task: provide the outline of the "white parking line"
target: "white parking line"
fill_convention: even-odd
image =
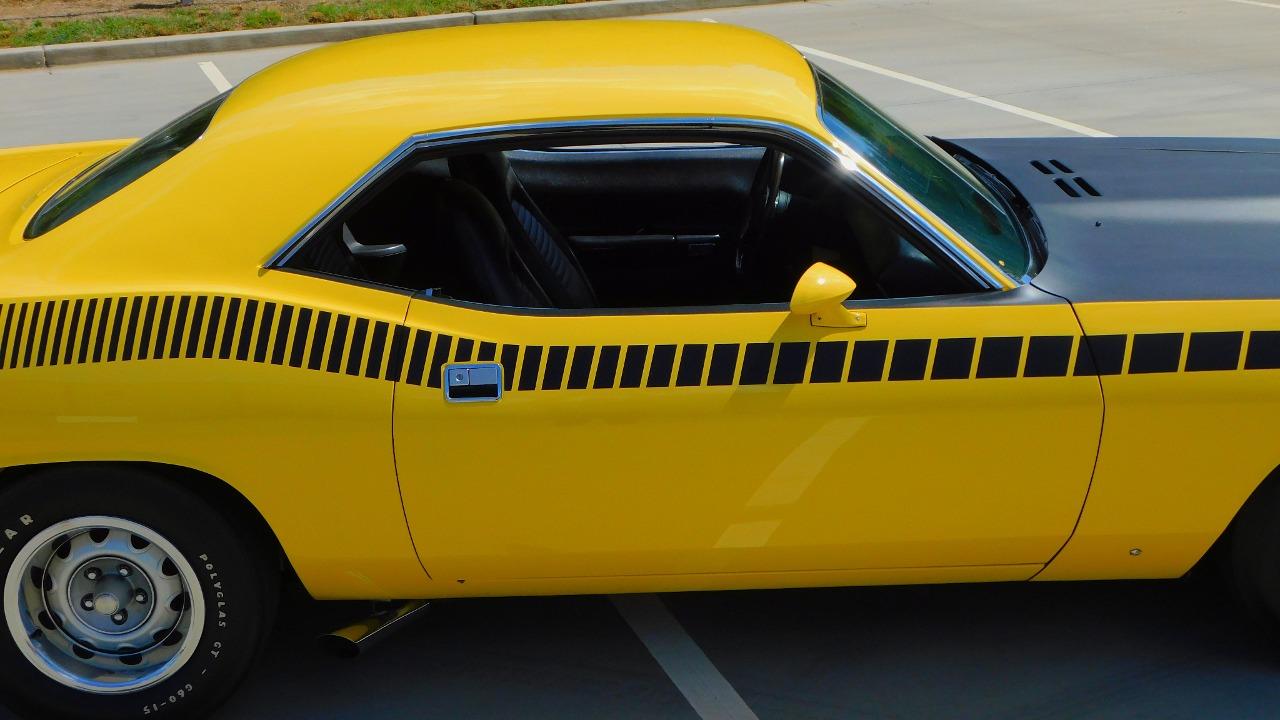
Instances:
[[[1280,4],[1266,2],[1262,2],[1258,0],[1228,0],[1226,1],[1242,4],[1263,7],[1280,10]]]
[[[702,720],[759,720],[754,713],[667,609],[660,598],[652,594],[614,596],[612,600],[616,608]]]
[[[1071,131],[1083,135],[1093,137],[1114,137],[1114,135],[1076,123],[1005,103],[945,85],[875,65],[806,46],[794,46],[804,54],[822,58],[926,88],[941,93]]]
[[[232,85],[212,61],[204,61],[197,64],[219,93],[221,93],[231,89]]]

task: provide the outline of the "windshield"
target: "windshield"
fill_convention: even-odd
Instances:
[[[995,196],[954,159],[931,142],[907,130],[825,72],[815,67],[820,89],[822,120],[829,130],[945,222],[981,252],[1016,279],[1028,274],[1031,261],[1030,252],[1015,223]]]
[[[35,215],[24,233],[26,239],[35,238],[62,224],[150,171],[189,146],[204,133],[216,111],[228,94],[223,93],[199,106],[163,127],[112,156],[91,166],[52,196]]]

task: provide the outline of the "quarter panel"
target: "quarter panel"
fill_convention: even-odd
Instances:
[[[121,296],[104,293],[57,298],[22,298],[0,305],[3,361],[0,365],[0,466],[87,460],[149,461],[193,468],[222,479],[243,494],[266,518],[305,585],[316,597],[399,597],[423,595],[427,580],[412,550],[401,510],[391,449],[390,408],[394,383],[386,379],[386,351],[369,371],[378,322],[388,328],[402,320],[407,297],[275,272],[235,292],[168,288]],[[317,332],[321,312],[333,318],[326,333]],[[357,327],[367,322],[364,339],[357,342]]]

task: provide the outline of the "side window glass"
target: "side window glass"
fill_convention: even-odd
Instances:
[[[516,147],[410,159],[336,215],[289,260],[288,267],[424,293],[439,298],[518,308],[635,308],[702,307],[787,302],[799,277],[815,262],[826,262],[854,278],[861,298],[917,296],[969,291],[971,287],[920,251],[898,224],[830,169],[763,146],[718,143],[639,143],[561,147]]]

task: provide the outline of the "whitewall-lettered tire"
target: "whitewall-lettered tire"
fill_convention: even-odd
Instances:
[[[0,632],[0,696],[16,711],[28,717],[108,720],[147,717],[193,718],[207,715],[229,695],[244,676],[268,632],[278,592],[278,574],[271,570],[270,558],[213,506],[168,477],[130,465],[53,465],[0,487],[0,582],[4,620]]]

